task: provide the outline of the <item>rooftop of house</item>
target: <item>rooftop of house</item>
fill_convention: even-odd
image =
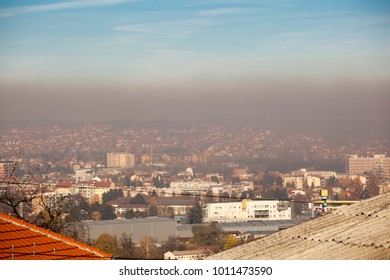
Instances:
[[[106,253],[98,249],[59,234],[41,228],[6,214],[0,213],[0,259],[7,260],[67,260],[94,260],[111,259],[111,254]]]
[[[335,210],[330,213],[264,237],[254,241],[231,249],[209,257],[208,259],[232,260],[236,259],[253,260],[257,259],[278,260],[288,259],[301,260],[317,259],[318,260],[325,260],[348,259],[353,260],[390,259],[390,192]]]

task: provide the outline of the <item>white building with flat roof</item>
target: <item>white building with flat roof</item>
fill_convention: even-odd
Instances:
[[[200,180],[194,180],[190,181],[177,181],[171,182],[169,190],[176,193],[176,194],[185,193],[191,193],[198,194],[203,192],[207,192],[210,189],[214,187],[221,187],[224,185],[223,184],[211,182]]]
[[[291,208],[288,202],[275,200],[255,200],[245,199],[240,202],[213,203],[209,203],[204,206],[204,222],[239,222],[243,221],[266,220],[291,220]]]

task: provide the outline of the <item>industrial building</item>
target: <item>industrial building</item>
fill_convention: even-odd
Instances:
[[[140,239],[146,235],[152,237],[158,243],[168,240],[168,236],[177,236],[177,228],[176,221],[170,218],[154,217],[146,217],[148,218],[128,219],[107,220],[95,221],[88,220],[83,222],[89,229],[91,239],[94,240],[102,234],[106,233],[120,237],[123,233],[130,234],[133,242],[137,244],[140,240]]]

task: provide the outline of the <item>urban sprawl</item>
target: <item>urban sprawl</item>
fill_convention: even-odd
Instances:
[[[175,124],[164,121],[152,122],[125,121],[100,124],[95,123],[47,125],[1,129],[0,139],[0,211],[100,248],[118,258],[177,259],[201,259],[216,252],[227,249],[326,213],[335,209],[388,191],[390,175],[389,140],[370,139],[363,141],[351,140],[342,144],[307,133],[287,133],[280,129],[260,125],[207,123]],[[149,241],[152,248],[145,253],[142,249]],[[131,246],[125,246],[126,240]]]

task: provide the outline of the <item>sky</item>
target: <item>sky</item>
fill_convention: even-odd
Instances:
[[[346,119],[389,124],[390,84],[390,1],[366,0],[254,0],[163,0],[159,1],[137,0],[90,0],[34,1],[2,0],[0,4],[0,120],[95,120],[167,118],[177,119],[210,117],[223,118],[233,117],[266,118],[295,121],[318,119],[335,121]]]

